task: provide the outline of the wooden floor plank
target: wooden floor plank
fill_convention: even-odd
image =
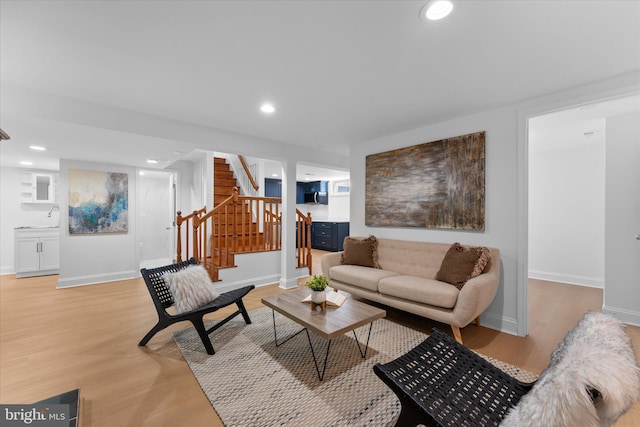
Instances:
[[[33,402],[76,388],[81,388],[83,427],[198,426],[222,426],[221,421],[203,393],[172,338],[171,332],[189,326],[185,324],[175,325],[157,334],[146,347],[138,347],[137,343],[156,322],[156,314],[142,279],[55,290],[57,276],[17,279],[12,275],[0,276],[0,402],[4,404]],[[537,373],[547,366],[551,353],[566,334],[588,310],[601,308],[602,290],[533,280],[529,289],[530,310],[529,314],[530,334],[526,337],[516,337],[472,324],[461,330],[465,345],[480,352]],[[450,334],[450,327],[387,307],[387,319],[427,332],[435,326]],[[249,311],[262,307],[261,298],[285,291],[274,284],[254,289],[244,300]],[[615,427],[640,426],[640,404],[636,405]],[[640,354],[640,327],[628,327],[627,331],[632,338],[636,354]],[[207,316],[210,320],[224,318],[234,307],[229,307]],[[313,250],[314,273],[320,273],[320,257],[323,252]]]

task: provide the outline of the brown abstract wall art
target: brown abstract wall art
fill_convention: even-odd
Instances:
[[[437,229],[484,230],[485,224],[485,131],[445,139],[366,156],[366,181],[365,222],[367,226],[412,227],[420,227]]]

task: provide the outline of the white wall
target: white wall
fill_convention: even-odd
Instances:
[[[373,235],[384,238],[451,243],[457,241],[465,244],[490,246],[500,249],[502,266],[500,285],[494,301],[482,316],[482,325],[513,334],[525,335],[527,331],[527,262],[528,223],[527,200],[528,196],[527,167],[527,118],[534,115],[602,99],[638,91],[640,84],[638,73],[634,73],[583,87],[575,88],[515,104],[485,111],[358,144],[352,146],[350,159],[351,189],[351,235]],[[481,232],[450,231],[415,228],[369,227],[365,226],[365,157],[370,154],[475,132],[486,130],[485,230]]]
[[[517,250],[516,229],[517,195],[517,147],[516,140],[517,124],[515,107],[511,106],[480,113],[386,137],[353,146],[351,152],[351,215],[350,234],[354,236],[374,235],[378,237],[418,241],[426,241],[450,243],[457,242],[470,245],[483,245],[500,249],[502,262],[501,281],[495,300],[482,317],[482,324],[500,330],[516,333],[517,320],[516,301]],[[485,163],[485,232],[439,230],[420,228],[371,227],[365,226],[365,157],[370,154],[471,133],[486,130]]]
[[[348,221],[350,218],[350,195],[343,195],[329,194],[329,203],[328,220],[344,220]]]
[[[605,174],[604,167],[604,144],[598,144],[567,149],[537,152],[529,154],[529,275],[533,278],[602,288],[604,281]]]
[[[190,161],[179,161],[171,164],[170,169],[177,172],[177,211],[181,211],[185,215],[190,213],[195,210],[203,207],[201,190],[202,188],[202,183],[200,179],[196,180],[194,169],[195,165]]]
[[[638,167],[640,163],[640,114],[634,113],[607,119],[606,176],[606,214],[605,270],[604,311],[615,315],[625,322],[640,326],[640,240],[636,239],[640,231],[640,171]]]
[[[135,168],[122,166],[67,160],[60,160],[60,183],[61,187],[60,196],[61,215],[60,258],[60,270],[58,284],[59,288],[127,279],[137,277],[139,273],[138,245],[136,236],[137,226],[137,172]],[[68,174],[69,169],[124,173],[128,173],[128,190],[129,194],[128,205],[128,231],[124,233],[112,233],[81,235],[70,235],[68,227]]]
[[[50,203],[41,204],[21,203],[21,181],[23,172],[48,173],[55,173],[54,171],[3,167],[0,170],[0,214],[0,274],[9,274],[14,273],[14,228],[22,226],[54,226],[58,224],[60,213],[57,209],[52,212],[51,219],[46,216],[54,204]]]

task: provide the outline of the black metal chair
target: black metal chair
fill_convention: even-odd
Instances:
[[[195,310],[178,314],[172,314],[165,310],[174,304],[173,296],[163,280],[163,274],[169,272],[176,272],[198,262],[192,257],[190,260],[166,266],[150,269],[144,268],[140,270],[157,312],[158,316],[158,322],[145,336],[138,345],[143,347],[156,333],[172,324],[183,321],[190,321],[197,331],[208,354],[213,355],[215,352],[208,335],[241,313],[247,325],[252,323],[241,299],[256,287],[251,285],[220,294],[215,300]],[[208,329],[204,326],[203,316],[209,313],[214,312],[233,303],[237,304],[238,310],[218,322]]]
[[[552,354],[550,364],[533,383],[524,383],[509,375],[437,329],[433,329],[429,338],[404,355],[389,363],[374,365],[374,371],[394,392],[401,401],[402,409],[397,425],[405,427],[421,424],[428,426],[472,426],[535,427],[552,425],[569,427],[580,426],[610,426],[640,398],[640,368],[629,336],[624,332],[625,325],[613,316],[592,310],[570,331]]]
[[[434,328],[431,334],[426,340],[404,355],[386,364],[375,364],[373,370],[391,389],[400,400],[402,409],[395,426],[409,427],[421,424],[427,426],[498,426],[508,411],[518,403],[520,399],[532,389],[534,383],[524,383],[507,374],[436,328]]]

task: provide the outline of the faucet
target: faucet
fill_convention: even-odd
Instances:
[[[52,215],[53,210],[57,208],[59,212],[59,206],[57,205],[53,205],[49,212],[48,213],[47,217],[49,217],[49,219]]]

